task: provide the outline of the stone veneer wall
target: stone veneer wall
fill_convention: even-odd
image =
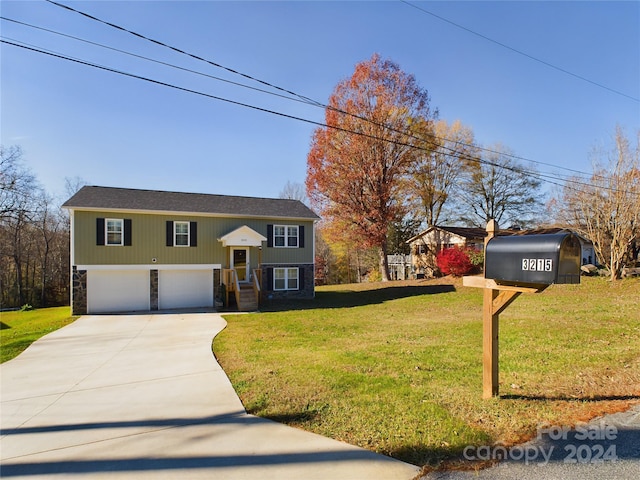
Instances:
[[[83,315],[87,314],[87,270],[77,270],[77,266],[73,266],[72,273],[72,315]]]
[[[151,269],[150,272],[150,309],[153,311],[158,310],[159,306],[159,274],[157,269]]]
[[[214,299],[214,306],[215,308],[215,303],[218,298],[222,299],[221,280],[221,270],[219,269],[214,269],[213,272],[213,277]]]
[[[310,299],[314,298],[315,276],[315,269],[314,265],[302,264],[304,265],[294,264],[288,264],[284,265],[280,264],[278,265],[262,265],[262,271],[261,292],[263,301],[269,301],[273,300],[294,298],[299,299]],[[268,270],[274,268],[290,268],[296,266],[299,270],[299,277],[303,279],[303,288],[298,290],[273,291],[273,277],[271,277],[271,284],[269,281],[269,274]]]

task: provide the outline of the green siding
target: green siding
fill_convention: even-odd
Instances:
[[[257,268],[260,255],[263,263],[275,264],[286,263],[313,263],[313,221],[282,221],[284,220],[221,218],[197,216],[126,213],[74,211],[74,249],[76,265],[132,265],[151,264],[153,258],[157,258],[157,264],[220,264],[225,268],[229,263],[229,248],[223,248],[219,238],[244,225],[267,237],[267,224],[290,225],[305,225],[305,248],[269,248],[264,241],[261,256],[258,247],[250,248],[250,260],[252,268]],[[126,218],[132,220],[132,246],[96,246],[96,218]],[[194,221],[198,223],[198,247],[166,247],[166,221]]]

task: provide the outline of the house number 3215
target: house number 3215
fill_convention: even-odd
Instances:
[[[552,259],[528,259],[524,258],[526,259],[522,259],[522,271],[543,271],[548,272],[552,271],[553,263]]]

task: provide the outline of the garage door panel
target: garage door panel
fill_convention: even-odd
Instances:
[[[213,290],[213,272],[210,270],[161,270],[159,273],[159,309],[203,307],[214,307]]]
[[[89,270],[87,274],[87,305],[88,313],[97,313],[150,310],[150,290],[149,271],[143,270],[99,270],[93,271]]]

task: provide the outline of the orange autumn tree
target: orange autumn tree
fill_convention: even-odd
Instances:
[[[330,98],[325,114],[325,126],[315,130],[307,160],[307,193],[313,206],[326,222],[347,223],[350,236],[354,235],[362,247],[377,247],[381,276],[384,281],[390,279],[387,259],[387,238],[389,225],[406,214],[406,205],[400,191],[402,183],[419,157],[420,151],[417,146],[423,147],[431,131],[424,126],[433,123],[428,92],[417,84],[415,77],[402,71],[396,64],[375,54],[370,59],[356,65],[353,75],[338,84]]]

